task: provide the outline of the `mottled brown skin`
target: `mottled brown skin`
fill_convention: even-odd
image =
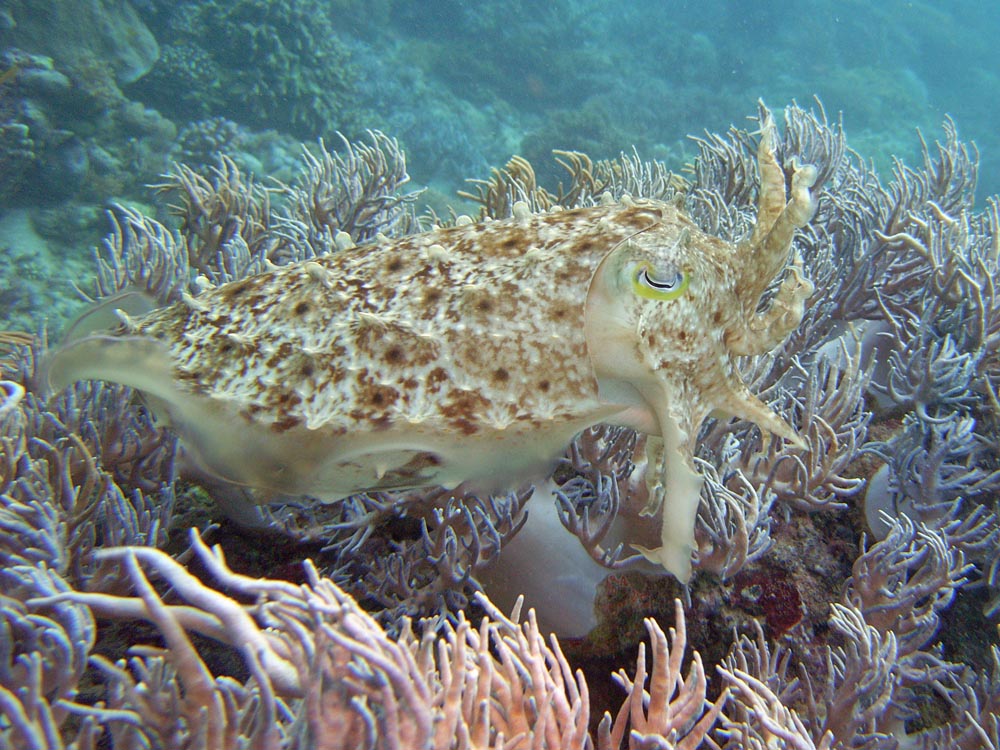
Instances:
[[[512,219],[469,223],[341,251],[231,283],[133,321],[111,336],[85,338],[57,355],[50,372],[56,386],[79,378],[101,378],[135,385],[173,423],[190,451],[206,468],[232,481],[281,492],[336,498],[364,490],[460,484],[496,489],[543,477],[577,432],[597,422],[624,424],[654,435],[651,512],[663,513],[663,549],[642,551],[683,578],[689,570],[690,542],[701,483],[690,463],[697,427],[713,409],[752,419],[771,432],[796,441],[794,430],[749,393],[736,372],[734,356],[768,351],[797,325],[811,287],[788,260],[792,233],[813,215],[812,170],[798,169],[786,203],[783,173],[773,157],[774,127],[767,118],[759,151],[762,185],[757,227],[749,241],[735,246],[703,233],[679,208],[665,202],[624,199],[618,203],[534,215],[519,204]],[[755,312],[764,289],[787,267],[789,272],[767,312]],[[661,291],[676,280],[677,294]]]
[[[609,250],[650,225],[696,227],[672,205],[646,203],[581,209],[440,229],[378,245],[356,247],[223,286],[199,296],[196,307],[180,304],[153,313],[137,323],[134,333],[170,343],[177,377],[211,398],[236,399],[242,415],[282,431],[298,426],[329,427],[340,433],[414,425],[471,435],[503,427],[519,430],[536,430],[544,423],[578,421],[581,403],[594,403],[598,387],[588,359],[583,314],[592,272]]]

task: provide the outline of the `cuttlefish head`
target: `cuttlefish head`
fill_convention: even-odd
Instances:
[[[750,337],[760,291],[751,302],[741,289],[744,278],[740,248],[703,233],[672,206],[638,203],[632,212],[642,212],[650,225],[621,243],[604,257],[592,279],[587,302],[586,335],[603,399],[636,407],[628,416],[635,426],[652,435],[664,435],[670,422],[678,432],[678,445],[691,452],[698,427],[709,414],[718,413],[748,419],[779,436],[797,440],[793,429],[749,392],[737,370],[735,357]]]
[[[776,164],[774,125],[767,110],[762,110],[762,135],[758,158],[761,182],[757,220],[752,236],[736,245],[706,234],[678,209],[660,202],[632,203],[626,218],[635,231],[607,252],[594,274],[588,292],[585,323],[588,348],[603,400],[623,405],[619,421],[654,436],[647,477],[651,499],[648,513],[663,513],[661,548],[639,550],[683,580],[689,578],[694,524],[702,483],[692,460],[698,429],[709,414],[752,420],[765,432],[804,445],[793,428],[750,392],[737,370],[738,356],[766,353],[782,342],[802,319],[805,302],[814,288],[803,276],[801,261],[791,248],[794,231],[807,223],[816,210],[811,190],[816,170],[792,164],[791,193],[786,199],[784,171]],[[762,296],[780,278],[780,282],[763,312],[759,310]]]

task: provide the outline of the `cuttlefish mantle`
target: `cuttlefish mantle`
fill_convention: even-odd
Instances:
[[[769,351],[799,323],[811,287],[789,250],[794,231],[812,218],[814,169],[796,166],[789,197],[774,153],[775,126],[765,110],[758,156],[761,182],[757,224],[749,240],[735,245],[706,234],[678,207],[661,201],[627,199],[598,206],[533,214],[520,204],[511,219],[472,222],[337,251],[210,289],[169,307],[128,318],[111,333],[85,336],[56,351],[48,364],[50,383],[57,389],[80,379],[103,379],[136,387],[177,432],[190,456],[221,479],[278,493],[334,500],[361,491],[469,484],[489,491],[546,477],[577,433],[597,423],[622,424],[653,435],[648,477],[652,512],[662,517],[661,547],[641,551],[682,579],[689,577],[694,523],[701,483],[692,463],[694,436],[708,413],[722,412],[748,419],[781,438],[798,441],[792,428],[750,393],[735,370],[735,356]],[[785,277],[766,312],[756,312],[764,290],[782,272]]]

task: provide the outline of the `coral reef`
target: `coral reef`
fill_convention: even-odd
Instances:
[[[109,76],[96,62],[78,63],[73,68],[58,64],[51,58],[12,47],[0,50],[0,68],[10,72],[9,80],[0,86],[0,129],[5,144],[0,192],[7,208],[25,206],[52,206],[73,199],[96,199],[121,190],[126,182],[133,183],[137,176],[125,177],[121,163],[128,159],[133,169],[174,136],[173,126],[157,114],[127,101]],[[108,136],[109,131],[116,135],[124,130],[135,136],[145,136],[149,142],[129,147]],[[157,157],[157,165],[146,172],[152,177],[160,163]]]
[[[360,78],[328,8],[323,3],[306,0],[271,2],[263,0],[220,2],[213,0],[191,0],[179,3],[154,3],[162,53],[154,68],[129,91],[171,117],[188,120],[193,112],[200,116],[224,116],[258,129],[277,128],[303,139],[332,135],[337,131],[355,133],[362,114],[354,101]]]
[[[598,88],[589,61],[600,51],[601,39],[590,4],[559,0],[541,8],[523,0],[516,0],[506,5],[467,6],[447,0],[433,0],[420,6],[399,4],[393,9],[393,21],[414,37],[428,40],[421,48],[423,63],[463,95],[481,98],[488,89],[501,97],[537,109],[546,104],[578,105],[587,92]],[[557,55],[551,53],[556,47],[565,51]]]
[[[71,67],[97,61],[109,68],[118,84],[126,84],[138,80],[153,66],[159,55],[159,48],[156,40],[129,0],[75,0],[65,1],[11,0],[4,6],[10,22],[0,26],[0,48],[11,46],[20,47],[54,58],[62,65]]]
[[[46,341],[4,333],[0,411],[0,552],[4,595],[0,602],[0,740],[10,747],[113,746],[413,747],[796,748],[1000,747],[1000,651],[989,615],[1000,598],[1000,522],[996,509],[1000,302],[995,290],[1000,202],[975,210],[976,158],[946,122],[943,142],[924,146],[918,167],[898,163],[887,185],[849,148],[840,126],[792,104],[775,147],[789,184],[796,164],[816,167],[817,214],[795,237],[792,249],[815,286],[799,326],[771,351],[735,362],[750,391],[797,430],[802,442],[768,440],[751,421],[713,416],[700,428],[695,466],[703,480],[688,586],[654,574],[635,548],[649,528],[646,438],[624,427],[593,427],[578,436],[545,485],[491,498],[436,491],[361,494],[328,506],[293,500],[246,512],[245,492],[210,477],[121,386],[84,382],[57,396],[44,391]],[[225,158],[207,175],[179,165],[160,186],[180,220],[177,232],[132,209],[117,209],[114,232],[99,250],[99,282],[92,295],[128,319],[136,288],[160,305],[197,300],[203,289],[356,241],[418,230],[399,145],[379,133],[367,141],[309,150],[298,179],[266,188]],[[759,189],[756,135],[737,128],[697,140],[698,156],[684,181],[633,154],[598,163],[577,152],[559,155],[567,175],[558,194],[539,187],[529,163],[517,159],[474,186],[470,195],[493,220],[518,211],[594,205],[625,194],[681,203],[703,230],[734,242],[752,235]],[[538,616],[489,603],[479,582],[509,556],[544,559],[572,559],[578,588],[544,584],[526,597]],[[576,645],[543,639],[539,618],[587,588],[600,591],[597,633],[617,636]],[[262,534],[285,535],[316,558],[300,575],[272,568],[251,574],[250,551]],[[631,662],[618,647],[648,638],[652,648],[615,677],[627,696],[601,699],[590,666],[586,678],[570,665],[590,659]],[[247,530],[228,530],[190,513],[200,491],[237,513]],[[153,623],[115,646],[108,619]],[[96,312],[69,334],[73,340],[107,325]],[[203,540],[228,534],[240,542],[212,549]],[[670,640],[647,614],[675,626]],[[436,616],[416,629],[409,617]],[[167,536],[194,524],[203,532]]]

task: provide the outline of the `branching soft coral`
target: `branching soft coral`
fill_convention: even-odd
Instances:
[[[88,607],[102,617],[151,620],[162,633],[168,649],[142,649],[130,665],[97,660],[109,684],[109,707],[93,710],[115,737],[133,742],[200,741],[214,748],[236,747],[248,742],[277,747],[353,747],[518,748],[593,748],[588,729],[590,710],[587,684],[580,672],[573,672],[554,637],[546,643],[530,610],[522,623],[517,609],[507,618],[484,597],[477,599],[487,614],[478,629],[462,616],[437,636],[429,627],[418,637],[407,620],[394,640],[344,592],[306,563],[307,583],[301,585],[237,575],[228,569],[219,549],[211,550],[193,533],[194,554],[224,589],[255,600],[246,606],[198,580],[166,554],[151,548],[107,548],[99,556],[122,561],[138,591],[137,598],[71,592],[33,598],[28,605],[49,607],[67,602]],[[676,602],[676,627],[669,640],[653,619],[645,622],[653,648],[648,671],[644,648],[640,650],[634,679],[622,670],[615,676],[628,695],[616,716],[605,715],[595,741],[599,750],[657,746],[692,750],[702,742],[725,707],[726,692],[706,710],[706,675],[696,651],[686,678],[681,668],[686,648],[685,620],[680,602]],[[187,633],[202,632],[239,650],[253,678],[244,685],[212,676]],[[143,567],[160,575],[187,604],[166,604],[150,584]],[[165,692],[175,707],[156,713]],[[132,716],[160,719],[136,724]]]

